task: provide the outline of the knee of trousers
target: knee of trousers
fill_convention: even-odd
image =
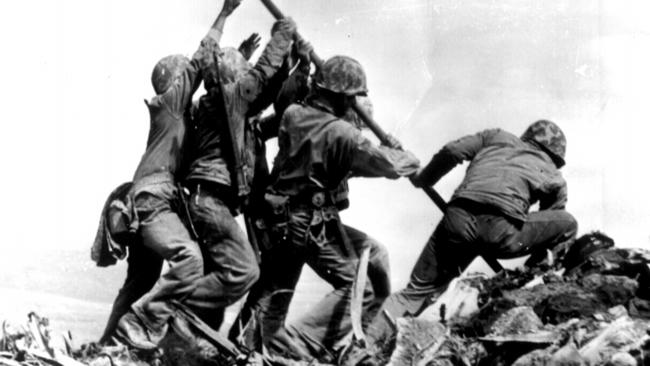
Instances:
[[[197,248],[186,247],[178,252],[170,261],[171,265],[171,270],[175,271],[180,280],[186,284],[195,284],[197,280],[203,276],[204,270],[204,264],[202,255],[200,250]]]
[[[238,269],[237,273],[230,273],[229,287],[227,290],[227,296],[234,302],[241,298],[243,296],[250,290],[260,277],[260,269],[255,260]]]
[[[573,238],[576,236],[578,229],[578,223],[573,215],[566,211],[559,211],[560,218],[564,223],[563,230],[564,228],[564,235],[569,238]]]
[[[242,279],[242,284],[244,288],[242,291],[245,293],[249,291],[252,287],[258,280],[260,276],[260,270],[259,266],[255,260],[248,267]]]

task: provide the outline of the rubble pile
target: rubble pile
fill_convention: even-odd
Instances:
[[[384,341],[382,364],[395,365],[432,366],[455,365],[531,365],[535,366],[576,365],[650,365],[650,251],[615,248],[612,240],[602,233],[591,233],[578,239],[560,262],[525,269],[503,270],[492,276],[465,274],[454,280],[446,291],[418,318],[395,319],[396,338]],[[62,346],[55,346],[46,319],[30,312],[26,326],[17,327],[4,323],[0,340],[0,366],[43,365],[77,366],[82,364],[98,366],[103,365],[316,365],[315,360],[311,363],[264,356],[230,348],[232,344],[213,342],[219,337],[208,329],[197,329],[199,337],[192,340],[174,333],[163,342],[160,350],[144,354],[131,351],[122,346],[107,347],[89,343],[74,350],[70,336],[63,338]],[[211,335],[212,343],[200,338],[201,333]],[[191,321],[183,326],[197,326]]]
[[[493,277],[476,281],[476,275],[466,280],[478,293],[476,303],[463,303],[454,306],[478,309],[468,316],[444,319],[441,315],[436,322],[422,317],[401,319],[397,323],[398,333],[393,351],[392,345],[383,351],[390,356],[390,365],[583,365],[650,365],[650,314],[649,310],[650,270],[650,253],[642,250],[615,248],[611,239],[601,233],[591,233],[578,239],[561,262],[554,265],[544,264],[534,268],[501,271]],[[447,292],[458,292],[442,296],[470,299],[466,291],[459,291],[450,287]],[[443,307],[427,313],[450,313],[455,310]],[[416,337],[406,335],[423,326],[426,330]],[[434,335],[435,342],[427,341],[427,335]]]

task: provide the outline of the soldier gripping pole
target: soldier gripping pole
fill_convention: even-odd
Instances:
[[[383,144],[390,145],[387,135],[383,130],[359,105],[356,100],[352,107],[361,119]],[[441,211],[445,212],[447,205],[445,201],[432,187],[424,186],[422,189],[436,205]],[[282,19],[285,17],[279,8],[274,4],[272,0],[260,0],[273,16],[277,20]],[[312,50],[310,56],[312,61],[317,68],[320,68],[323,64],[323,60]],[[301,36],[296,35],[300,40]]]

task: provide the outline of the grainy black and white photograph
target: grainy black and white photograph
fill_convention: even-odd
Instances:
[[[464,366],[650,365],[650,206],[648,162],[650,59],[650,3],[642,0],[355,0],[36,0],[1,4],[4,136],[0,149],[3,160],[0,275],[0,366],[95,366],[460,365]]]

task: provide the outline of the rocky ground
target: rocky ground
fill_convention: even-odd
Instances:
[[[547,262],[533,268],[502,271],[492,276],[467,273],[450,284],[448,290],[419,318],[402,318],[395,321],[396,337],[385,340],[383,349],[377,352],[378,363],[392,365],[519,365],[650,365],[650,251],[615,248],[613,240],[600,233],[592,233],[578,239],[561,261]],[[238,364],[261,365],[314,365],[318,364],[254,355],[211,344],[200,335],[191,339],[172,333],[157,351],[141,354],[130,352],[123,347],[101,347],[90,343],[76,349],[68,341],[58,347],[52,346],[47,320],[31,313],[27,325],[18,327],[4,323],[0,341],[0,365],[184,365],[217,365]]]

